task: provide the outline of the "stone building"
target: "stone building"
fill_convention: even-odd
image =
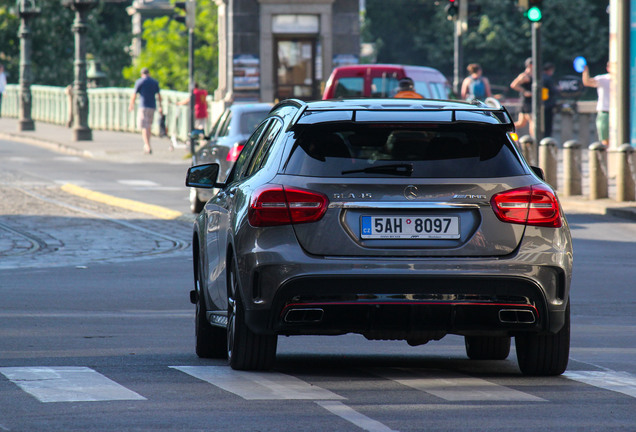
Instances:
[[[292,97],[306,100],[320,98],[322,86],[334,67],[358,62],[360,47],[360,0],[197,0],[202,1],[215,1],[218,8],[219,50],[219,86],[214,95],[215,100],[228,102],[235,101],[274,101]],[[129,10],[133,18],[133,31],[140,35],[143,19],[172,12],[172,6],[169,0],[135,0]],[[140,38],[136,47],[141,49]]]

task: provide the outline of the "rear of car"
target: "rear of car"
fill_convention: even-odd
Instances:
[[[450,87],[448,81],[441,72],[434,68],[422,66],[418,66],[383,64],[363,64],[338,67],[333,70],[328,80],[323,93],[322,99],[363,97],[368,98],[391,98],[397,93],[400,80],[406,77],[413,78],[415,91],[428,99],[450,99]]]
[[[334,335],[354,332],[371,339],[400,339],[414,346],[452,334],[465,335],[468,355],[472,358],[497,359],[508,357],[510,338],[515,335],[521,370],[530,374],[560,374],[567,364],[569,333],[569,290],[573,251],[566,221],[553,190],[530,169],[514,147],[514,124],[505,110],[462,103],[431,101],[356,100],[309,103],[288,123],[276,140],[281,157],[270,159],[272,166],[235,187],[237,201],[247,205],[243,221],[235,221],[236,232],[230,235],[247,327],[257,335]]]

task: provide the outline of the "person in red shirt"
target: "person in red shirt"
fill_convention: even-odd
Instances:
[[[207,120],[208,119],[207,100],[208,92],[204,89],[199,88],[198,83],[195,82],[193,92],[195,99],[195,129],[206,130]],[[190,97],[178,103],[178,105],[186,105],[190,103]]]
[[[414,83],[412,79],[407,76],[399,81],[399,91],[395,94],[395,98],[423,99],[424,97],[418,93],[414,89]]]

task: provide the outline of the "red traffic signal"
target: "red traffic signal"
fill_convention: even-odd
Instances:
[[[449,0],[447,6],[446,4],[445,10],[447,14],[447,18],[450,20],[456,18],[458,14],[458,8],[459,0]]]

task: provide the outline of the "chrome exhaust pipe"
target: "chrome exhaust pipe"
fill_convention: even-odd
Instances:
[[[503,309],[499,311],[499,318],[500,322],[504,323],[523,324],[532,324],[536,322],[536,318],[534,312],[529,310],[521,309]]]
[[[321,308],[292,308],[286,312],[284,317],[284,321],[288,323],[317,323],[322,321],[324,314],[324,310]]]

